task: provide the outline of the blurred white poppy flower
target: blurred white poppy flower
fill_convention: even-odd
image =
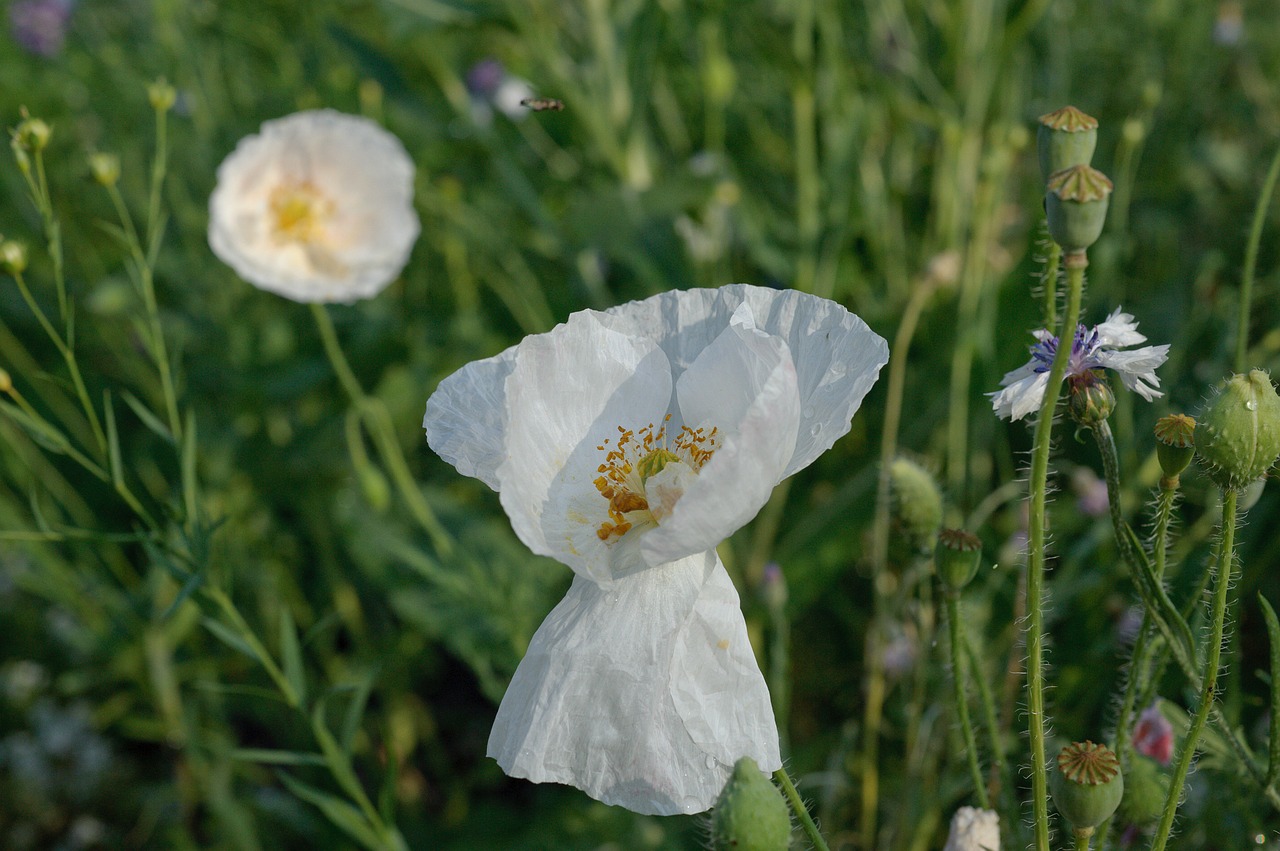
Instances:
[[[350,302],[377,294],[400,273],[419,234],[419,220],[412,206],[414,166],[399,139],[369,119],[328,110],[304,111],[264,123],[259,134],[245,137],[217,169],[217,185],[210,199],[209,243],[214,253],[246,280],[259,287],[300,302]]]
[[[965,806],[958,809],[953,817],[948,837],[943,851],[1000,851],[999,819],[998,814],[994,811]]]
[[[668,293],[603,312],[581,311],[548,333],[535,335],[494,357],[472,363],[443,381],[428,402],[424,422],[431,447],[459,470],[495,488],[517,534],[532,550],[567,564],[577,574],[567,595],[536,632],[499,709],[487,750],[511,776],[575,785],[601,801],[652,814],[695,813],[710,808],[739,757],[750,756],[767,772],[780,768],[777,733],[767,690],[748,640],[736,592],[714,548],[755,516],[779,481],[806,466],[849,430],[851,419],[888,357],[887,344],[858,318],[834,302],[796,292],[739,285]]]
[[[1137,323],[1132,315],[1117,307],[1104,322],[1092,328],[1078,324],[1073,340],[1065,378],[1079,377],[1094,370],[1109,369],[1117,373],[1126,387],[1150,401],[1162,395],[1157,389],[1160,381],[1153,371],[1167,360],[1169,345],[1147,346],[1126,351],[1119,349],[1145,342],[1147,338],[1136,331]],[[1006,374],[1001,381],[1002,390],[990,394],[995,412],[1003,419],[1018,420],[1039,409],[1043,399],[1049,372],[1059,344],[1058,338],[1049,331],[1042,329],[1033,333],[1038,342],[1030,347],[1032,358],[1028,363]]]

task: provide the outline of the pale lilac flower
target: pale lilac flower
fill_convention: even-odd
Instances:
[[[1105,517],[1109,511],[1108,492],[1106,482],[1089,467],[1081,465],[1074,468],[1071,475],[1071,486],[1077,497],[1076,508],[1084,515],[1091,518]]]
[[[484,128],[491,124],[495,109],[513,121],[525,120],[530,110],[522,103],[536,95],[533,87],[527,80],[509,73],[499,60],[489,57],[474,64],[465,75],[466,86],[471,97],[471,112],[473,121]]]
[[[304,111],[263,123],[260,133],[243,138],[217,169],[217,184],[210,198],[209,242],[213,252],[243,278],[258,287],[300,302],[350,302],[377,294],[400,273],[420,232],[419,220],[413,206],[414,164],[398,139],[372,120],[329,110]]]
[[[1154,703],[1141,713],[1133,731],[1133,744],[1136,751],[1157,761],[1162,765],[1168,765],[1172,757],[1174,738],[1172,726],[1160,709],[1158,703]]]
[[[599,800],[649,814],[697,813],[711,807],[739,758],[749,755],[768,773],[780,767],[778,736],[768,692],[750,645],[736,592],[715,547],[757,514],[778,482],[810,464],[842,435],[889,355],[886,342],[835,302],[792,291],[737,285],[666,293],[602,312],[588,310],[493,357],[469,364],[442,382],[427,404],[424,422],[430,446],[461,473],[478,478],[496,490],[518,536],[536,553],[556,558],[575,571],[572,587],[534,635],[498,710],[487,750],[511,776],[574,785]]]
[[[9,7],[9,18],[14,40],[24,49],[30,53],[47,58],[52,58],[61,52],[64,42],[74,0],[20,0]]]
[[[948,837],[942,851],[1000,851],[999,816],[995,811],[966,806],[958,809],[953,817]]]
[[[1144,342],[1147,338],[1136,331],[1137,324],[1133,316],[1117,308],[1104,322],[1091,329],[1083,325],[1077,326],[1067,367],[1066,378],[1081,377],[1095,370],[1110,369],[1119,375],[1124,385],[1149,401],[1162,395],[1157,389],[1160,381],[1153,371],[1167,360],[1168,344],[1121,351],[1125,347]],[[1032,358],[1028,363],[1006,374],[1001,381],[1002,390],[991,394],[995,412],[1003,419],[1018,420],[1038,410],[1043,400],[1049,372],[1059,344],[1058,338],[1045,329],[1033,332],[1038,342],[1030,347]]]

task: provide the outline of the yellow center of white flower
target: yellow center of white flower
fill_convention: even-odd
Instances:
[[[269,197],[272,230],[277,239],[283,242],[297,242],[308,244],[316,241],[321,235],[326,220],[334,213],[335,205],[330,198],[309,181],[282,183],[274,188]]]
[[[614,445],[607,439],[597,449],[606,453],[605,462],[598,467],[599,476],[593,483],[607,503],[609,519],[600,525],[596,535],[603,541],[619,538],[638,525],[657,525],[667,516],[683,493],[682,487],[650,485],[650,480],[677,464],[695,476],[713,455],[717,445],[718,428],[709,431],[682,426],[680,432],[669,440],[665,424],[672,418],[668,415],[656,432],[653,422],[635,432],[618,425],[619,437]],[[662,478],[667,481],[674,477],[669,475]]]

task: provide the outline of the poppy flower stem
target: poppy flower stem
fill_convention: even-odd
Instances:
[[[780,768],[773,773],[774,780],[781,789],[815,851],[829,851],[829,847],[823,838],[791,779],[784,768]]]

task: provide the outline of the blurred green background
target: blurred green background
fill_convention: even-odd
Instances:
[[[1117,183],[1105,236],[1090,254],[1087,323],[1123,304],[1153,343],[1173,344],[1156,404],[1122,394],[1114,425],[1135,521],[1158,476],[1149,430],[1158,415],[1192,409],[1231,368],[1244,242],[1263,177],[1280,140],[1280,7],[1272,0],[733,2],[370,0],[48,0],[7,3],[0,42],[0,117],[13,128],[24,108],[54,128],[44,159],[65,251],[78,354],[93,400],[126,392],[159,411],[159,386],[138,342],[139,307],[124,250],[103,223],[116,213],[84,162],[91,150],[121,155],[121,191],[136,217],[145,213],[156,136],[144,84],[164,75],[177,89],[162,202],[170,220],[155,263],[156,292],[182,405],[198,422],[199,511],[181,516],[183,471],[173,448],[130,407],[116,404],[125,477],[170,526],[158,539],[114,491],[0,416],[0,847],[9,848],[357,848],[338,816],[290,791],[291,782],[344,799],[308,720],[318,717],[378,812],[414,849],[698,848],[705,832],[700,818],[646,818],[593,802],[574,789],[508,780],[483,752],[495,708],[531,634],[569,583],[569,569],[532,556],[514,537],[494,495],[429,452],[420,427],[425,400],[442,377],[588,307],[603,308],[670,289],[744,282],[801,289],[839,300],[892,342],[910,304],[921,319],[907,358],[899,447],[938,478],[951,525],[966,521],[984,538],[987,566],[965,603],[1013,762],[1025,759],[1018,697],[1003,686],[1022,655],[1015,630],[1020,486],[1030,429],[996,420],[985,394],[1024,359],[1041,311],[1033,292],[1043,243],[1034,118],[1070,102],[1101,120],[1095,164]],[[722,547],[776,700],[787,709],[790,766],[834,847],[868,848],[861,782],[868,757],[864,691],[870,655],[887,677],[874,848],[939,848],[953,808],[971,802],[929,577],[901,566],[874,577],[867,561],[886,388],[881,380],[843,440],[778,492],[759,518]],[[401,278],[375,299],[328,310],[359,381],[388,410],[416,480],[465,557],[441,554],[383,482],[356,474],[344,395],[308,309],[244,284],[206,246],[207,202],[219,161],[264,120],[319,106],[368,115],[399,136],[415,161],[422,235]],[[1096,488],[1097,451],[1063,431],[1052,530],[1050,713],[1062,741],[1107,735],[1135,599],[1102,516],[1077,500]],[[1256,747],[1266,751],[1268,648],[1255,594],[1280,599],[1280,501],[1271,485],[1248,515],[1223,706]],[[1276,840],[1280,820],[1210,739],[1187,799],[1179,848],[1233,848]],[[0,285],[0,365],[50,421],[76,420],[61,360],[7,276]],[[1251,323],[1250,366],[1280,366],[1280,211],[1266,216]],[[46,309],[57,313],[40,219],[14,163],[0,165],[0,232],[30,246],[29,282]],[[1217,499],[1203,477],[1187,475],[1173,588],[1185,598],[1203,572]],[[217,634],[220,615],[183,580],[223,591],[306,695],[302,712],[288,705],[260,664]],[[513,104],[513,92],[561,98],[564,111],[532,113]],[[1010,847],[1019,847],[1016,793],[1002,798]],[[781,565],[786,591],[764,582],[769,561]],[[1164,696],[1182,703],[1186,685],[1170,675]]]

